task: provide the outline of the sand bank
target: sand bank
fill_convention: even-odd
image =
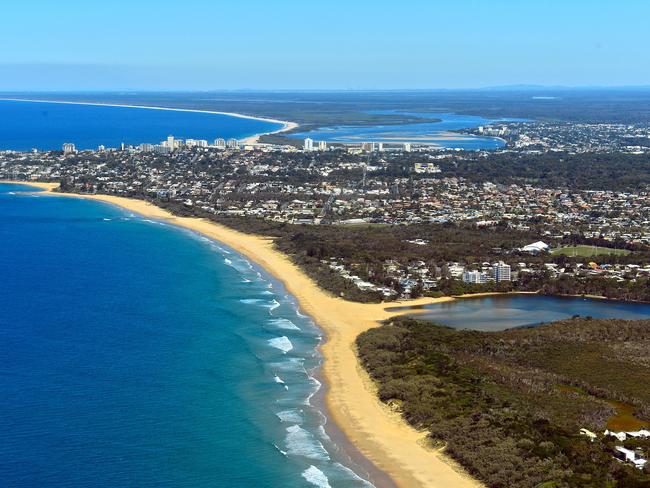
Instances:
[[[310,316],[325,332],[327,339],[321,348],[324,358],[322,374],[328,385],[325,400],[329,416],[340,428],[357,449],[379,469],[385,473],[400,487],[456,488],[477,487],[482,485],[469,477],[447,457],[426,445],[426,434],[411,427],[379,401],[374,384],[358,361],[355,349],[355,339],[362,332],[378,325],[380,321],[408,311],[386,311],[390,307],[409,305],[414,306],[449,300],[454,298],[428,299],[380,304],[363,304],[346,301],[324,292],[285,255],[275,250],[271,239],[242,233],[203,219],[176,217],[169,212],[144,201],[104,195],[71,195],[113,204],[150,218],[159,219],[194,231],[224,243],[258,264],[282,282],[287,289],[297,300],[302,311]],[[56,184],[29,183],[50,192]]]

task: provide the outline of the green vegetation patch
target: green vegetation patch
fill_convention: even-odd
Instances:
[[[631,251],[626,249],[618,249],[595,246],[577,245],[579,246],[563,247],[552,250],[552,254],[557,255],[563,255],[573,257],[573,256],[580,257],[587,257],[607,255],[627,255],[631,253]]]
[[[357,342],[360,359],[376,382],[381,400],[399,406],[405,419],[415,427],[428,429],[432,443],[446,446],[446,452],[467,469],[469,473],[492,487],[650,487],[648,473],[617,461],[613,456],[614,441],[601,435],[610,419],[618,414],[616,406],[625,402],[639,422],[650,419],[650,395],[646,393],[650,370],[647,352],[650,348],[650,321],[597,320],[576,318],[534,328],[514,329],[496,333],[458,330],[408,318],[400,318],[360,335]],[[628,446],[650,454],[650,440],[636,440]],[[578,433],[582,427],[600,434],[594,443]]]

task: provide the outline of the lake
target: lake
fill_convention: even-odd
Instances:
[[[293,133],[289,136],[300,139],[308,137],[318,141],[323,141],[337,143],[350,143],[373,142],[396,143],[410,142],[414,144],[432,144],[443,148],[472,150],[495,149],[505,146],[504,140],[496,137],[478,136],[453,132],[458,130],[475,128],[501,122],[514,121],[519,119],[488,119],[478,116],[447,113],[434,113],[406,112],[394,111],[375,111],[371,113],[383,115],[401,114],[422,119],[422,123],[376,125],[372,126],[355,126],[349,125],[320,128],[306,132]]]
[[[598,318],[641,319],[650,319],[650,304],[635,303],[574,297],[565,297],[534,295],[508,295],[458,299],[453,301],[428,305],[421,308],[413,317],[424,319],[459,329],[469,329],[483,331],[498,331],[516,327],[531,326],[564,319],[577,315]]]

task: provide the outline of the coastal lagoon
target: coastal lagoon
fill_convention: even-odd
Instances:
[[[0,476],[5,487],[230,487],[237,486],[328,487],[369,487],[362,469],[352,463],[325,430],[326,420],[318,401],[321,332],[299,309],[280,284],[230,249],[187,230],[141,217],[111,205],[86,200],[26,193],[32,188],[0,184],[0,267],[3,283],[0,295],[1,382]]]
[[[436,113],[406,112],[394,111],[375,111],[371,113],[387,115],[400,114],[423,119],[421,123],[366,126],[340,126],[320,128],[312,131],[289,134],[290,137],[301,138],[309,137],[317,141],[344,143],[376,142],[393,143],[399,143],[406,142],[435,145],[444,148],[473,150],[496,149],[505,146],[505,141],[496,137],[478,136],[453,132],[464,129],[470,129],[506,121],[515,121],[519,119],[487,119],[477,116],[448,113]]]
[[[533,326],[554,321],[570,318],[575,315],[598,318],[615,318],[632,320],[639,319],[650,319],[650,304],[624,302],[576,297],[565,297],[534,295],[497,295],[473,298],[465,298],[429,305],[422,307],[411,316],[460,329],[469,329],[483,331],[498,331],[516,327]]]
[[[131,107],[0,100],[0,150],[28,151],[32,149],[45,150],[60,150],[63,143],[74,143],[78,149],[96,149],[100,145],[115,148],[124,143],[128,145],[138,145],[144,143],[156,144],[172,135],[178,138],[206,139],[211,143],[217,138],[232,138],[241,139],[258,134],[276,131],[283,128],[283,124],[269,121],[222,114],[180,110],[167,110],[152,108]]]

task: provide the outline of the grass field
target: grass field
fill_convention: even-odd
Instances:
[[[580,245],[578,246],[564,247],[551,250],[553,254],[557,255],[562,254],[568,256],[588,257],[600,255],[606,255],[610,254],[619,255],[625,255],[630,254],[631,251],[624,249],[616,249],[603,247]]]

